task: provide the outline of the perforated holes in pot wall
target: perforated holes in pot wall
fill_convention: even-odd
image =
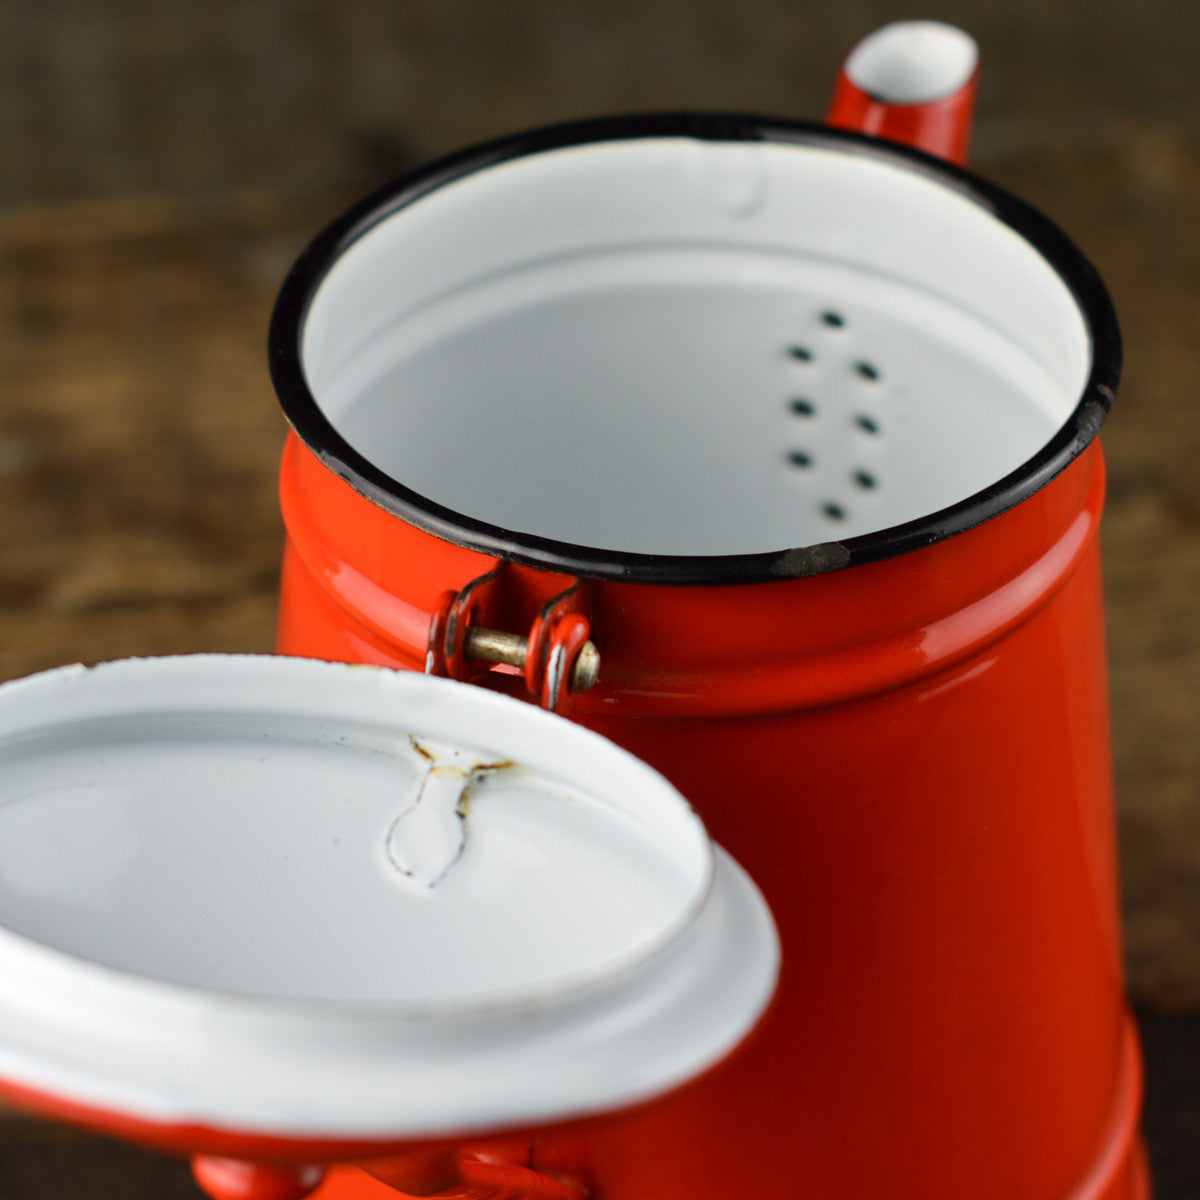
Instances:
[[[828,308],[820,311],[802,336],[786,345],[786,355],[791,364],[793,390],[785,402],[789,425],[785,464],[805,480],[820,521],[833,531],[846,525],[866,500],[878,500],[882,483],[876,465],[887,423],[883,411],[886,394],[886,375],[878,360],[854,353],[852,324],[843,310]],[[835,443],[849,447],[850,468],[827,466],[821,449]],[[833,457],[845,459],[844,451]]]

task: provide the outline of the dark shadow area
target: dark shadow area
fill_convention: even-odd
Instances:
[[[1147,1086],[1144,1125],[1153,1164],[1156,1200],[1195,1200],[1200,1194],[1200,1014],[1190,1013],[1171,1015],[1141,1012],[1139,1016],[1146,1062]]]
[[[202,1194],[192,1180],[187,1162],[51,1123],[30,1119],[13,1118],[0,1123],[0,1196],[5,1200],[194,1200]]]

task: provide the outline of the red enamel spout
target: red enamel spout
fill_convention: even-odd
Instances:
[[[936,21],[914,20],[887,24],[857,43],[844,60],[837,79],[827,121],[831,125],[903,143],[961,165],[966,161],[978,74],[978,47],[968,34],[953,26]]]

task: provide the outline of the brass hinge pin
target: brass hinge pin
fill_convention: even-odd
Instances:
[[[524,668],[529,639],[517,634],[470,625],[466,632],[464,644],[465,656],[472,659]],[[580,650],[571,679],[571,689],[575,692],[584,692],[594,685],[598,676],[600,663],[599,653],[593,642],[588,640]]]

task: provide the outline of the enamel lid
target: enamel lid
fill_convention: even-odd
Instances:
[[[737,866],[710,843],[699,819],[661,776],[602,738],[530,706],[480,689],[408,673],[280,657],[196,656],[68,667],[0,687],[0,1080],[10,1088],[140,1121],[276,1136],[395,1140],[538,1123],[626,1106],[678,1085],[726,1055],[757,1020],[774,986],[779,951],[764,901]]]

